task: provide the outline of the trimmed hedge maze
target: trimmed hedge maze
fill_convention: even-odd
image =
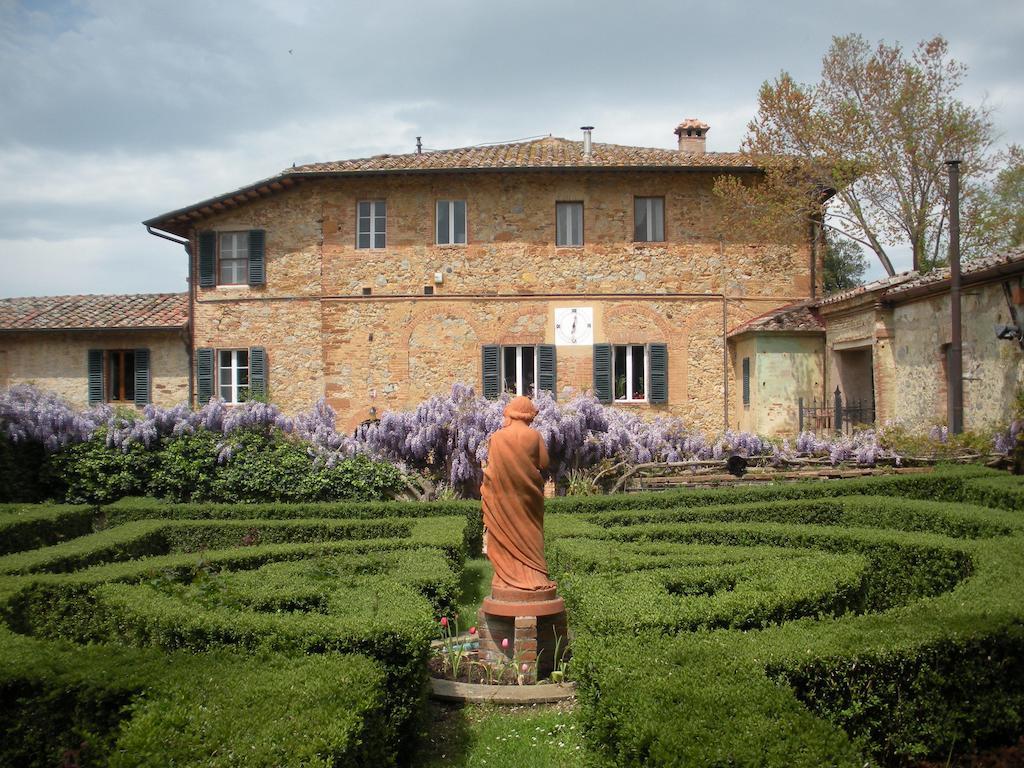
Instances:
[[[64,537],[65,541],[0,557],[0,697],[3,707],[0,765],[231,766],[385,766],[407,762],[426,690],[429,643],[436,635],[437,617],[454,607],[463,562],[465,514],[439,505],[416,505],[413,518],[401,504],[383,514],[337,506],[315,519],[298,517],[299,509],[255,516],[242,504],[208,517],[200,507],[185,509],[136,501],[154,515],[123,514],[127,502],[99,517],[109,527],[83,535],[77,510],[39,510],[20,521],[20,542],[39,545]],[[63,529],[60,537],[39,526],[42,518]]]
[[[972,468],[866,479],[550,500],[547,519],[548,559],[569,607],[580,717],[594,764],[633,766],[826,766],[903,765],[1021,734],[1024,724],[1024,492],[1020,479]],[[0,506],[0,766],[272,766],[380,766],[409,764],[424,703],[430,640],[437,636],[437,619],[457,606],[464,558],[480,546],[480,505],[470,502],[424,504],[178,505],[127,498],[104,508]]]
[[[902,765],[1020,734],[1024,726],[1024,524],[1021,480],[970,469],[858,481],[566,500],[571,513],[548,517],[549,558],[566,600],[575,637],[573,662],[580,687],[581,714],[590,744],[611,764],[623,766],[827,766]]]

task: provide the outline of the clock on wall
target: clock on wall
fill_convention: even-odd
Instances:
[[[593,341],[593,307],[569,307],[555,309],[555,328],[556,344],[561,345],[591,345]]]

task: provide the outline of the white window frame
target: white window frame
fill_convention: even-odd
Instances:
[[[246,229],[242,231],[223,231],[217,232],[217,255],[216,272],[217,284],[228,286],[249,285],[249,233]],[[225,282],[222,267],[225,260],[232,262],[232,277],[237,279]],[[240,240],[244,242],[244,256],[237,255],[242,249]],[[226,240],[230,240],[230,246],[226,247]],[[225,256],[226,251],[232,255]],[[237,274],[240,267],[241,275]]]
[[[644,238],[635,239],[634,242],[665,242],[665,206],[664,197],[654,196],[638,196],[634,198],[634,238],[636,238],[636,205],[642,201],[645,203],[646,211],[646,230]],[[654,221],[653,212],[654,208],[653,201],[661,201],[661,238],[654,238]]]
[[[626,398],[614,398],[614,402],[631,403],[641,403],[649,401],[649,349],[647,344],[613,344],[612,349],[612,372],[613,396],[618,373],[616,369],[618,356],[617,351],[621,348],[625,348],[626,354],[626,379]],[[641,347],[644,360],[640,361],[644,369],[643,382],[644,389],[642,398],[634,398],[630,382],[632,381],[635,362],[633,358],[634,347]]]
[[[584,207],[582,201],[561,201],[556,203],[556,247],[582,247],[584,243]],[[565,242],[559,240],[559,229],[563,210],[568,212],[565,219]],[[571,214],[577,207],[579,211],[579,232],[573,230],[573,218]]]
[[[247,397],[251,390],[251,364],[250,351],[247,347],[239,349],[217,349],[217,394],[228,404],[239,404],[246,401],[239,398],[239,390],[244,387],[244,393]],[[223,370],[231,370],[231,384],[223,384]],[[239,373],[242,369],[246,372],[247,383],[243,385],[238,384]],[[230,363],[227,367],[222,364],[222,357],[223,353],[230,353]],[[238,354],[243,352],[246,356],[246,364],[242,366],[238,365]],[[224,397],[224,387],[229,387],[230,398]]]
[[[468,238],[468,208],[465,200],[449,199],[451,200],[438,200],[435,209],[435,242],[439,245],[466,245]],[[439,213],[443,205],[447,205],[448,221],[448,237],[447,241],[443,242],[439,239],[438,224],[440,220]],[[455,216],[456,205],[462,203],[464,229],[462,233],[463,240],[456,241]]]
[[[359,200],[356,205],[356,217],[357,221],[356,234],[356,248],[363,250],[384,250],[387,246],[387,209],[386,200],[382,199],[374,200]],[[369,204],[368,230],[364,231],[362,228],[364,219],[360,214],[360,207],[365,204]],[[360,246],[360,239],[363,234],[369,234],[369,246]],[[384,230],[377,230],[376,223],[378,218],[384,218]],[[376,245],[377,235],[383,235],[383,244],[379,246]],[[383,215],[378,214],[378,206],[383,210]]]
[[[501,347],[501,368],[500,373],[502,390],[507,391],[505,387],[506,378],[506,363],[505,350],[516,349],[516,361],[515,382],[516,390],[514,394],[524,394],[531,397],[536,393],[538,376],[538,345],[508,345]],[[524,352],[528,354],[532,352],[534,364],[533,369],[534,373],[533,390],[529,392],[524,392],[524,367],[523,362]]]

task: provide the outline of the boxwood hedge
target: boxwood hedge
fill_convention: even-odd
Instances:
[[[572,514],[549,517],[549,557],[569,605],[582,716],[591,745],[615,765],[713,765],[750,766],[906,764],[925,758],[946,759],[951,751],[1019,735],[1024,716],[1024,521],[1013,507],[1022,482],[971,470],[818,485],[819,497],[807,486],[672,493],[630,509],[623,499],[571,502]],[[945,501],[908,500],[898,492]]]
[[[0,556],[0,616],[40,653],[52,644],[71,657],[81,648],[132,649],[145,657],[209,659],[203,673],[170,672],[161,678],[133,678],[116,687],[119,716],[109,711],[102,727],[67,717],[55,719],[50,742],[73,745],[83,733],[102,745],[96,764],[129,765],[137,753],[140,765],[393,764],[408,757],[425,693],[429,644],[438,633],[437,617],[454,610],[463,559],[465,515],[457,517],[195,519],[139,519],[53,546]],[[38,711],[60,686],[25,686],[18,712]],[[256,712],[255,723],[279,717],[281,721],[249,736],[240,704]],[[21,756],[43,747],[27,735],[14,750]],[[242,658],[220,678],[213,659]],[[196,690],[216,684],[218,693],[203,696],[204,708],[196,708]],[[5,727],[20,731],[26,721],[17,714],[5,715]],[[328,678],[292,689],[298,676],[314,674]],[[287,722],[308,718],[308,726],[289,732]],[[169,747],[161,743],[179,730],[185,736]],[[306,717],[322,698],[326,713]],[[83,703],[64,702],[73,714],[78,709]],[[327,719],[340,706],[346,716]]]

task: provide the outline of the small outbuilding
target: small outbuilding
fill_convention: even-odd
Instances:
[[[60,395],[79,407],[103,402],[137,407],[152,403],[166,407],[189,400],[188,296],[184,293],[128,295],[75,295],[0,299],[0,389],[18,384],[31,384]]]

